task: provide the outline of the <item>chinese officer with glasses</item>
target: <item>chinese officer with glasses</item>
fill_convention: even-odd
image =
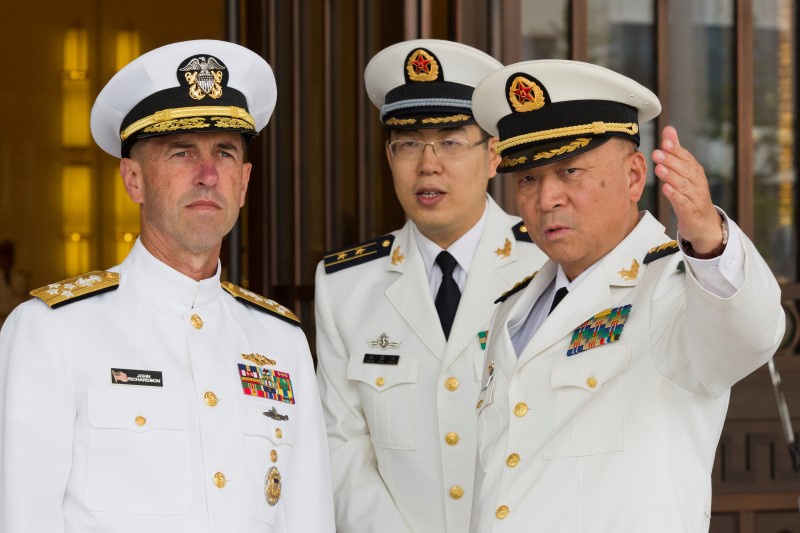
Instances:
[[[495,151],[496,140],[475,124],[470,104],[473,88],[482,77],[502,66],[487,54],[458,43],[435,40],[415,40],[396,44],[379,52],[365,68],[366,90],[387,132],[386,154],[392,173],[395,192],[409,220],[404,227],[389,234],[326,254],[316,274],[317,372],[330,446],[337,530],[341,533],[381,532],[462,533],[468,529],[476,448],[475,412],[488,326],[497,296],[540,266],[545,257],[531,242],[520,219],[506,214],[486,192],[500,161]]]
[[[637,206],[647,179],[647,157],[639,151],[639,125],[659,115],[660,100],[646,88],[622,75],[595,65],[573,61],[545,60],[514,64],[489,74],[474,90],[473,105],[478,124],[499,137],[500,169],[515,186],[517,203],[531,236],[550,258],[536,274],[502,296],[490,329],[480,396],[477,403],[479,459],[470,532],[479,533],[559,532],[571,533],[707,533],[711,508],[711,472],[732,385],[769,360],[783,337],[785,321],[779,285],[755,247],[728,215],[713,205],[705,172],[693,156],[681,146],[675,128],[664,127],[659,149],[653,150],[654,171],[677,219],[677,238],[672,241],[658,220]]]
[[[174,43],[145,53],[120,70],[99,93],[91,112],[91,131],[99,147],[119,160],[122,181],[132,201],[140,206],[141,235],[123,262],[107,271],[95,271],[43,287],[12,313],[0,333],[0,533],[333,533],[334,519],[326,437],[311,353],[294,314],[276,303],[221,279],[219,255],[223,236],[231,230],[245,199],[252,164],[246,162],[246,144],[265,127],[276,103],[276,86],[271,67],[258,54],[233,43],[209,40]]]

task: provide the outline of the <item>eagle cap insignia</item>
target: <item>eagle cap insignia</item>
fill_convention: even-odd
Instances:
[[[440,70],[439,64],[435,56],[430,52],[422,48],[419,48],[410,53],[406,61],[406,72],[409,81],[418,82],[426,82],[435,81],[439,78]]]
[[[220,61],[214,57],[210,56],[196,56],[185,60],[184,65],[178,69],[178,75],[180,80],[182,71],[183,77],[189,86],[189,93],[190,97],[196,100],[200,100],[207,96],[213,99],[221,98],[223,91],[222,87],[224,77],[225,65]]]
[[[537,110],[543,107],[547,100],[545,91],[536,81],[520,74],[516,74],[511,78],[508,87],[508,100],[514,110],[518,112],[527,112]]]

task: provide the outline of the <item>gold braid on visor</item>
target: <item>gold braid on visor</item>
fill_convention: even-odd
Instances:
[[[162,110],[151,115],[138,120],[130,125],[121,132],[120,139],[123,142],[135,133],[152,125],[176,119],[207,116],[220,116],[241,119],[250,125],[255,131],[255,121],[251,115],[243,108],[232,106],[197,106]]]
[[[525,134],[513,137],[497,143],[495,149],[499,156],[505,149],[529,143],[543,141],[580,135],[592,134],[599,135],[611,132],[633,135],[637,134],[639,130],[637,123],[609,123],[600,121],[587,124],[558,128]]]

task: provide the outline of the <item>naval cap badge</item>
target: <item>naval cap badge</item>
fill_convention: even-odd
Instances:
[[[224,75],[223,71],[227,69],[222,62],[210,55],[208,56],[197,56],[187,59],[185,64],[177,70],[184,73],[184,77],[189,86],[189,93],[192,98],[196,100],[200,100],[207,96],[213,99],[221,97],[223,92],[222,85]]]

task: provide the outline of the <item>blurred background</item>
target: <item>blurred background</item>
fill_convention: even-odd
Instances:
[[[664,124],[676,125],[682,141],[705,166],[715,202],[729,213],[755,242],[781,283],[789,330],[775,362],[781,373],[794,427],[800,426],[800,356],[798,324],[797,172],[798,158],[798,8],[794,0],[281,0],[112,1],[108,0],[4,0],[0,7],[2,63],[1,101],[5,109],[0,130],[0,318],[30,289],[90,270],[108,268],[122,260],[138,235],[138,211],[126,196],[118,172],[118,161],[96,148],[89,130],[89,111],[99,90],[117,70],[140,54],[170,42],[200,38],[226,39],[246,45],[270,61],[278,81],[278,105],[269,126],[251,145],[250,158],[255,167],[247,204],[224,248],[225,277],[294,308],[314,346],[313,272],[324,251],[359,242],[397,228],[404,222],[385,161],[382,128],[363,88],[363,69],[374,53],[391,43],[410,38],[439,38],[460,41],[490,53],[506,64],[527,59],[563,58],[588,61],[622,72],[655,91],[665,108],[659,119],[642,127],[642,151],[649,155]],[[766,367],[736,386],[716,459],[712,533],[800,533],[800,476],[792,468]],[[674,234],[673,214],[657,189],[652,169],[641,207],[654,213]],[[492,180],[490,193],[508,210],[514,213],[513,188],[501,178]]]

